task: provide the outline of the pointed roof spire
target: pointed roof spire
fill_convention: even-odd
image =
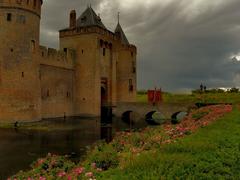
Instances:
[[[98,26],[104,29],[106,29],[106,28],[102,22],[100,17],[96,14],[94,10],[92,9],[91,4],[87,8],[80,16],[77,20],[77,27],[81,27],[94,26]]]
[[[118,25],[120,21],[120,12],[118,12]]]
[[[115,34],[117,34],[120,38],[122,44],[129,45],[129,42],[120,24],[120,12],[118,12],[118,22],[117,26],[115,30]]]

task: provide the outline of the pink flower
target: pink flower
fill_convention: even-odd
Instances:
[[[87,172],[85,175],[85,176],[91,178],[89,177],[93,177],[93,173],[91,172]]]
[[[96,169],[96,163],[92,163],[91,166],[93,169]]]
[[[43,164],[45,161],[45,159],[39,159],[37,162],[37,164],[38,166]]]
[[[62,171],[60,172],[59,172],[57,176],[60,177],[64,177],[66,174],[66,172]]]
[[[67,180],[72,180],[72,177],[70,176],[68,176]]]
[[[83,173],[84,172],[84,168],[82,167],[80,167],[73,170],[73,172],[77,175],[79,175]]]
[[[41,176],[40,175],[39,180],[46,180],[46,178]]]

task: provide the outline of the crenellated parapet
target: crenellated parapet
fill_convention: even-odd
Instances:
[[[92,26],[88,27],[80,27],[64,29],[59,31],[59,35],[61,39],[62,38],[70,36],[86,34],[97,33],[95,34],[103,35],[107,38],[114,40],[117,40],[117,36],[112,32],[108,30],[101,28],[97,26]]]
[[[27,11],[36,15],[40,17],[41,15],[41,6],[43,2],[42,0],[1,0],[0,3],[0,8],[9,9],[14,9]]]
[[[57,50],[52,48],[48,48],[43,46],[40,46],[39,54],[40,58],[40,64],[50,65],[52,66],[61,67],[63,68],[72,69],[74,65],[75,59],[75,51],[71,49]]]

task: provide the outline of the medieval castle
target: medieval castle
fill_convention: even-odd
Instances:
[[[42,0],[0,0],[0,39],[1,43],[0,48],[0,122],[32,121],[36,121],[47,118],[51,118],[79,116],[91,116],[96,117],[101,115],[101,107],[117,107],[120,102],[134,102],[136,98],[136,57],[137,51],[135,46],[129,43],[119,23],[114,32],[109,31],[102,22],[100,17],[89,6],[78,19],[74,9],[70,14],[70,18],[69,27],[59,31],[60,45],[60,50],[44,47],[39,45],[39,37]]]

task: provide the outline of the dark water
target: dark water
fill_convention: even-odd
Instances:
[[[29,130],[5,129],[0,129],[0,180],[4,180],[9,176],[15,174],[20,170],[27,170],[32,162],[36,160],[41,157],[45,157],[49,152],[53,154],[64,155],[71,155],[73,160],[79,160],[82,155],[86,152],[86,147],[101,139],[111,140],[112,135],[114,132],[129,128],[129,125],[125,124],[120,120],[113,120],[112,124],[105,125],[101,124],[99,119],[77,119],[64,121],[62,120],[51,122],[45,121],[43,125],[47,126],[50,131]],[[139,124],[135,124],[136,127],[141,127],[145,126],[144,122]]]

